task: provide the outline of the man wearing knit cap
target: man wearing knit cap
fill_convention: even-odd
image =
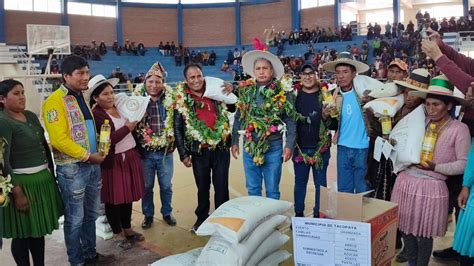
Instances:
[[[145,217],[141,228],[146,229],[150,228],[153,222],[154,212],[154,193],[155,175],[157,177],[160,188],[161,212],[163,219],[168,225],[172,226],[176,225],[176,221],[172,214],[172,185],[171,181],[173,174],[173,154],[174,147],[173,122],[173,111],[172,106],[166,106],[165,99],[169,88],[165,86],[163,74],[164,70],[160,63],[156,62],[146,74],[144,84],[140,85],[135,91],[136,95],[150,96],[150,100],[146,111],[147,115],[137,127],[138,142],[140,143],[140,151],[142,155],[142,162],[144,173],[145,193],[142,199],[142,211]]]

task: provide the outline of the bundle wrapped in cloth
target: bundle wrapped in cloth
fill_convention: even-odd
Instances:
[[[139,121],[144,117],[149,102],[150,96],[129,96],[124,93],[120,93],[115,96],[115,105],[121,115],[127,119],[131,122]]]

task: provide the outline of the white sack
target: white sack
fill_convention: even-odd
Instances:
[[[259,225],[251,234],[240,243],[236,244],[231,243],[220,236],[212,236],[204,248],[196,262],[196,265],[200,265],[204,266],[211,265],[234,265],[243,266],[263,241],[281,224],[289,219],[283,215],[276,215]]]
[[[274,231],[269,237],[262,242],[262,243],[253,254],[248,261],[246,265],[249,266],[254,266],[256,265],[263,259],[279,249],[289,240],[289,236],[285,235],[278,231]]]
[[[129,96],[124,93],[120,93],[115,96],[115,105],[122,116],[127,119],[131,122],[140,121],[144,117],[149,102],[150,96]]]
[[[217,101],[223,102],[227,104],[235,104],[238,100],[236,95],[232,93],[228,95],[223,94],[222,90],[223,90],[222,86],[225,82],[221,79],[213,77],[205,77],[206,90],[203,96],[209,98],[213,99]]]
[[[400,93],[401,92],[396,84],[392,82],[387,82],[389,83],[383,83],[380,87],[376,87],[372,88],[369,94],[370,97],[376,98],[389,97],[393,97],[399,95]]]
[[[203,247],[201,247],[189,251],[184,253],[168,256],[161,259],[150,265],[153,266],[166,266],[170,265],[177,266],[191,266],[195,265],[195,263],[201,252],[202,248]]]
[[[379,117],[383,115],[384,108],[385,109],[386,109],[390,117],[394,117],[397,111],[403,106],[404,102],[404,98],[403,94],[401,94],[395,97],[389,97],[379,98],[371,101],[364,105],[364,109],[370,108],[373,110],[375,117]]]
[[[292,254],[285,250],[279,250],[271,254],[258,263],[258,266],[277,266],[288,259],[292,256]]]
[[[383,83],[382,82],[368,76],[362,75],[358,75],[353,79],[353,83],[356,91],[359,97],[362,98],[364,94],[365,90],[370,91],[376,88],[382,87]]]
[[[396,140],[395,151],[395,160],[392,159],[394,172],[397,173],[413,164],[418,164],[420,160],[422,145],[425,132],[425,114],[423,106],[422,104],[398,122],[391,132],[389,138]]]
[[[258,226],[263,222],[272,216],[278,214],[282,214],[289,210],[292,206],[292,203],[286,201],[257,196],[245,196],[230,200],[223,204],[208,217],[205,221],[198,229],[196,234],[202,236],[210,236],[219,235],[228,241],[235,244],[239,242],[243,239]]]

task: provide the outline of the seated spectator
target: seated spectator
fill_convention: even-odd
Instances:
[[[390,23],[387,20],[387,24],[385,26],[385,36],[387,39],[392,37],[391,35],[391,31],[392,27]]]
[[[202,63],[205,67],[206,66],[208,65],[209,57],[209,53],[206,51],[205,50],[202,54]]]
[[[214,66],[215,64],[216,58],[217,56],[214,50],[211,50],[211,52],[209,56],[209,65]]]
[[[144,73],[140,73],[137,75],[138,76],[134,78],[133,83],[138,84],[143,83],[144,81]]]
[[[171,53],[170,51],[171,47],[169,42],[168,41],[164,47],[165,55],[170,55]]]
[[[127,53],[131,53],[132,52],[132,48],[130,42],[129,38],[128,40],[127,38],[126,41],[123,47],[124,49]]]
[[[225,61],[229,62],[233,62],[234,58],[232,50],[228,50],[227,56],[227,60]]]
[[[165,46],[161,40],[158,47],[158,49],[162,56],[165,56],[166,55],[165,50]]]
[[[142,56],[144,56],[147,50],[144,45],[142,41],[140,39],[140,42],[137,47],[138,53]]]
[[[222,72],[227,72],[229,70],[229,66],[226,60],[225,59],[220,69]]]
[[[115,40],[112,47],[112,50],[115,51],[118,56],[120,56],[122,52],[122,47],[118,45],[118,42],[119,41]]]
[[[183,51],[182,49],[176,48],[174,53],[175,63],[176,66],[180,66],[182,65]]]
[[[119,79],[119,83],[125,83],[127,80],[122,72],[120,67],[118,65],[112,72],[111,76],[108,78],[117,78]]]
[[[241,56],[240,52],[237,47],[234,49],[233,56],[233,60],[236,60],[240,62]]]
[[[132,53],[136,56],[138,55],[138,48],[135,42],[133,40],[131,43],[131,49]]]
[[[172,41],[170,47],[170,55],[174,55],[175,49],[176,51],[176,46],[174,42],[175,41]]]
[[[360,51],[359,48],[358,48],[356,43],[354,43],[351,48],[351,51],[350,51],[355,60],[359,60],[359,55]]]
[[[105,55],[107,53],[107,49],[104,41],[102,40],[99,46],[99,51],[101,56]]]

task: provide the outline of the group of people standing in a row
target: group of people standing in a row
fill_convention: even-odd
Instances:
[[[197,219],[191,231],[196,231],[210,213],[210,182],[215,190],[214,207],[218,207],[229,199],[229,176],[230,156],[237,158],[242,153],[248,195],[261,196],[264,182],[267,197],[279,199],[282,162],[292,159],[295,172],[294,200],[295,216],[304,216],[306,190],[310,169],[313,173],[316,193],[313,217],[319,217],[319,185],[326,186],[326,173],[329,162],[331,143],[337,143],[337,185],[339,191],[352,193],[363,192],[373,186],[377,198],[394,201],[399,204],[399,226],[405,247],[406,256],[410,265],[428,265],[434,237],[444,236],[447,226],[449,192],[445,181],[464,172],[463,188],[459,197],[460,214],[453,247],[463,256],[464,263],[471,263],[474,256],[473,230],[474,212],[473,193],[469,193],[474,181],[472,154],[466,159],[472,142],[468,126],[450,116],[455,105],[472,106],[472,91],[463,99],[453,95],[454,84],[465,94],[472,83],[472,60],[460,55],[446,45],[433,32],[431,41],[425,41],[423,47],[437,63],[446,76],[431,77],[423,68],[408,74],[406,64],[397,59],[389,65],[388,78],[396,82],[403,91],[405,103],[394,117],[395,124],[424,102],[428,125],[435,124],[439,130],[433,160],[423,165],[410,166],[397,175],[392,174],[390,160],[368,165],[374,140],[380,126],[370,110],[364,111],[362,107],[368,98],[357,94],[353,81],[357,74],[368,71],[368,66],[353,59],[349,53],[340,53],[336,59],[323,65],[324,70],[335,73],[338,86],[335,93],[335,106],[325,105],[317,70],[311,65],[303,65],[300,76],[301,80],[297,85],[284,76],[284,67],[277,57],[266,51],[249,51],[242,58],[243,70],[253,78],[240,82],[237,88],[226,82],[222,87],[225,94],[237,91],[238,101],[233,107],[204,96],[208,84],[198,64],[188,64],[184,69],[184,82],[173,88],[166,85],[161,64],[155,63],[147,73],[143,85],[136,89],[136,94],[150,97],[144,118],[139,122],[130,122],[118,110],[115,104],[113,87],[118,83],[118,79],[105,79],[101,74],[90,79],[88,61],[76,56],[64,58],[61,68],[64,83],[43,104],[43,120],[53,149],[55,169],[41,124],[35,114],[25,110],[25,97],[23,85],[14,79],[0,82],[1,123],[0,136],[6,139],[4,173],[12,176],[14,201],[3,210],[2,238],[12,238],[12,253],[18,265],[28,265],[30,252],[36,265],[44,264],[44,236],[58,228],[58,218],[64,214],[64,233],[69,263],[75,265],[106,262],[114,259],[96,252],[95,222],[100,202],[105,202],[106,214],[118,245],[125,250],[145,237],[131,229],[132,203],[141,199],[144,217],[142,229],[150,228],[154,220],[153,190],[156,176],[160,187],[161,215],[168,225],[177,225],[172,213],[173,150],[177,149],[182,163],[192,169],[198,190]],[[97,134],[107,119],[111,127],[111,143],[108,155],[99,154]],[[472,127],[472,110],[465,109],[463,119]],[[236,108],[234,123],[230,124],[227,108]],[[244,146],[240,149],[240,135]]]

